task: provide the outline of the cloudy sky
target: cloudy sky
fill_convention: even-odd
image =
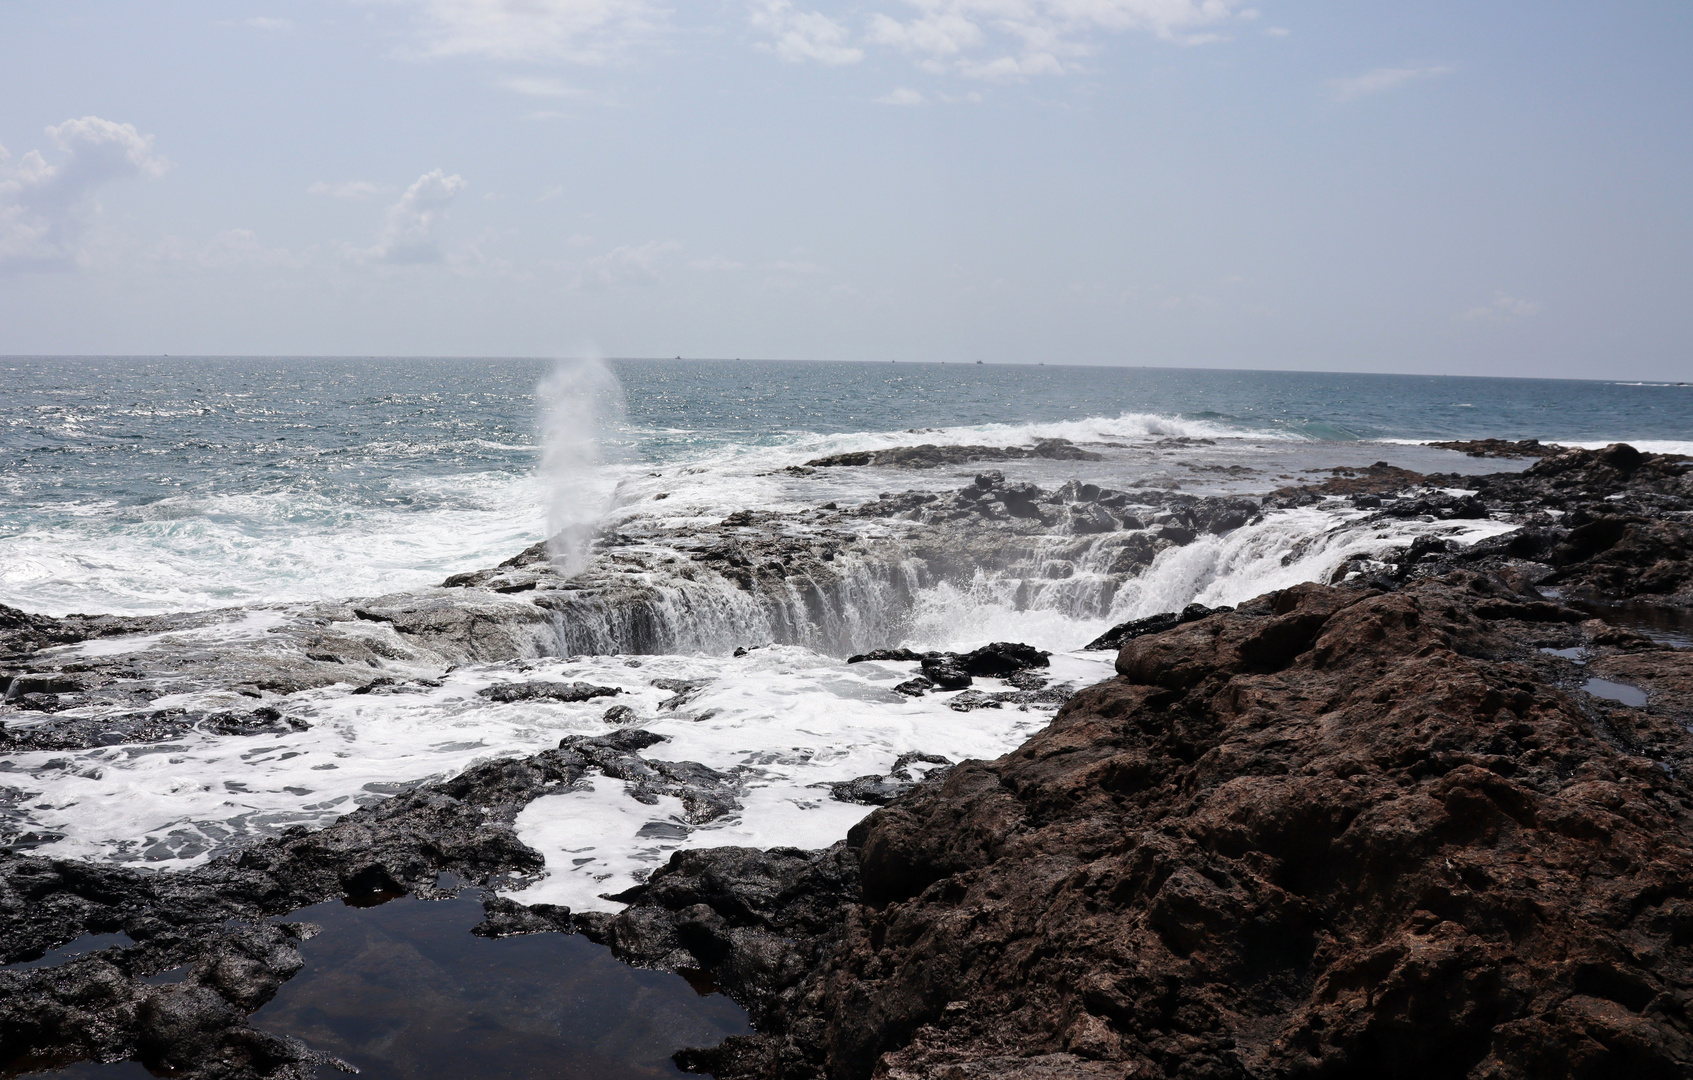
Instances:
[[[1693,379],[1693,6],[1683,2],[1192,0],[305,0],[290,3],[62,0],[0,4],[0,353],[147,353],[701,356],[1091,363]]]

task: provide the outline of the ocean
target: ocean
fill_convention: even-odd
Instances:
[[[0,407],[0,602],[39,612],[145,613],[374,593],[431,584],[454,572],[490,565],[543,536],[549,492],[540,468],[548,361],[498,359],[13,357],[0,360],[7,387]],[[1214,455],[1267,446],[1289,451],[1302,467],[1383,455],[1370,447],[1478,437],[1531,438],[1589,446],[1626,439],[1643,449],[1693,451],[1693,385],[1094,367],[642,360],[608,362],[622,390],[622,415],[602,431],[611,473],[621,480],[664,469],[727,469],[735,486],[710,483],[713,504],[733,509],[784,496],[741,475],[837,451],[922,442],[1011,443],[1052,436],[1118,441],[1180,436],[1226,440]]]
[[[516,359],[15,357],[0,360],[8,391],[0,400],[0,602],[32,612],[141,614],[235,608],[233,616],[154,640],[107,639],[61,649],[62,659],[255,642],[318,602],[433,588],[451,574],[492,567],[563,526],[619,541],[649,560],[661,624],[637,642],[613,619],[563,621],[526,656],[428,673],[396,694],[324,687],[267,699],[305,730],[242,738],[199,730],[169,743],[10,754],[2,796],[12,833],[36,835],[41,854],[180,868],[292,824],[321,825],[362,803],[494,757],[531,754],[569,735],[607,732],[606,702],[490,702],[475,692],[508,679],[580,680],[611,687],[662,736],[664,758],[700,762],[737,779],[739,811],[701,824],[673,798],[636,802],[618,779],[535,801],[519,818],[519,835],[547,856],[547,874],[514,896],[598,910],[680,846],[827,846],[871,809],[830,798],[828,784],[887,771],[902,754],[989,758],[1016,747],[1052,715],[1037,706],[956,711],[938,694],[915,699],[893,692],[911,663],[844,663],[847,653],[879,647],[958,650],[1009,640],[1051,651],[1053,681],[1079,686],[1110,676],[1112,655],[1081,648],[1113,623],[1195,603],[1230,604],[1383,554],[1427,534],[1466,544],[1512,527],[1496,521],[1373,523],[1349,504],[1292,509],[1165,551],[1128,573],[1075,537],[1032,538],[1020,565],[931,581],[901,563],[843,553],[845,591],[822,616],[755,608],[737,591],[676,576],[692,534],[747,509],[797,516],[829,503],[849,508],[886,492],[957,490],[981,468],[806,467],[823,455],[923,444],[1025,446],[1037,439],[1068,438],[1100,459],[996,461],[1007,480],[1053,489],[1073,479],[1126,491],[1246,496],[1379,460],[1420,472],[1476,473],[1524,467],[1528,462],[1472,459],[1425,443],[1488,436],[1693,453],[1693,388],[1688,385],[1087,367],[634,360],[582,366]],[[152,705],[206,712],[240,702],[228,693],[192,687]],[[866,520],[853,528],[895,551],[897,524]],[[686,708],[661,708],[678,683],[697,684]]]

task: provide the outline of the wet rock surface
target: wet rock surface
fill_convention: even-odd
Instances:
[[[1568,594],[1651,602],[1683,608],[1693,606],[1693,459],[1675,455],[1644,454],[1622,443],[1599,450],[1568,450],[1542,458],[1521,474],[1497,474],[1480,478],[1428,477],[1430,483],[1469,487],[1490,512],[1506,516],[1525,525],[1515,533],[1472,547],[1461,556],[1470,565],[1504,570]]]
[[[537,700],[552,700],[564,702],[579,702],[601,697],[618,695],[622,692],[619,688],[599,686],[582,682],[565,683],[542,681],[500,683],[478,691],[478,695],[493,701],[503,703]]]
[[[1014,483],[989,470],[958,491],[891,493],[857,507],[789,515],[743,512],[681,540],[611,534],[590,572],[566,582],[541,546],[432,590],[348,603],[140,619],[50,618],[0,608],[0,750],[53,750],[170,741],[195,730],[241,735],[293,724],[279,699],[314,687],[387,694],[436,679],[452,665],[593,647],[571,636],[617,612],[622,638],[658,652],[676,645],[652,613],[660,573],[767,605],[775,640],[813,642],[847,576],[894,564],[910,589],[979,570],[1061,569],[1066,551],[1106,552],[1113,574],[1135,574],[1164,551],[1236,529],[1280,508],[1340,505],[1364,522],[1505,520],[1518,528],[1467,548],[1428,534],[1398,553],[1348,560],[1327,585],[1302,586],[1227,609],[1191,608],[1117,626],[1094,646],[1120,649],[1118,678],[1075,695],[1049,728],[1000,761],[955,763],[909,754],[887,772],[831,786],[829,797],[883,808],[826,851],[684,851],[630,893],[619,916],[491,902],[481,933],[493,937],[577,927],[631,962],[710,980],[748,1007],[761,1033],[683,1056],[722,1077],[1689,1075],[1693,889],[1687,781],[1693,670],[1675,635],[1693,601],[1693,462],[1612,447],[1547,453],[1523,473],[1431,477],[1373,465],[1255,500]],[[627,781],[634,798],[678,797],[695,823],[739,810],[736,774],[648,756],[657,736],[626,728],[404,791],[315,832],[297,828],[176,874],[30,857],[27,833],[0,860],[0,954],[22,964],[95,934],[127,937],[58,964],[0,969],[0,1038],[12,1071],[69,1060],[130,1058],[179,1077],[313,1076],[322,1056],[247,1022],[293,973],[307,928],[271,920],[328,898],[360,903],[434,890],[442,872],[474,884],[513,882],[542,868],[511,827],[524,804],[597,773]],[[969,654],[880,649],[853,658],[916,663],[922,673],[892,688],[910,697],[943,690],[959,710],[1056,705],[1075,691],[1049,682],[1038,650],[1001,642]],[[494,701],[605,697],[590,684],[506,681],[483,693]],[[701,680],[656,680],[676,713],[701,692]],[[213,706],[152,708],[154,699],[201,690]],[[638,722],[634,709],[613,705],[607,723]],[[1003,679],[1012,689],[985,693],[976,678]]]
[[[628,728],[603,737],[566,737],[561,747],[526,759],[493,762],[354,812],[319,832],[298,828],[187,872],[148,874],[120,867],[7,853],[0,855],[0,983],[0,1068],[28,1071],[32,1062],[133,1059],[170,1076],[312,1078],[325,1058],[293,1039],[256,1030],[246,1022],[302,964],[295,945],[313,929],[272,920],[324,900],[369,905],[408,893],[433,896],[444,873],[458,885],[510,885],[542,870],[542,856],[517,840],[512,823],[520,809],[539,796],[571,789],[592,771],[632,781],[633,796],[677,795],[694,820],[707,820],[736,808],[734,779],[694,763],[645,759],[639,752],[664,740],[653,733]],[[490,900],[481,934],[492,937],[569,928],[568,909]],[[83,937],[120,932],[128,942],[48,966],[26,966],[42,954]]]
[[[1162,632],[1183,624],[1201,619],[1215,613],[1232,610],[1226,607],[1210,608],[1200,604],[1190,604],[1180,612],[1167,612],[1119,624],[1097,638],[1083,648],[1090,650],[1119,649],[1129,641],[1147,634]]]
[[[923,469],[980,462],[1007,461],[1034,458],[1057,460],[1096,461],[1104,459],[1102,454],[1081,448],[1066,438],[1037,439],[1031,447],[1000,447],[921,444],[917,446],[836,454],[806,462],[804,467],[872,466]]]
[[[36,750],[70,750],[112,745],[162,742],[182,737],[193,730],[223,735],[263,735],[304,729],[305,720],[286,717],[276,708],[262,707],[249,711],[200,712],[178,708],[134,713],[108,713],[98,716],[67,717],[47,715],[29,721],[18,715],[0,725],[0,752]],[[27,694],[18,707],[52,714],[61,702],[55,701],[51,707],[27,700]]]
[[[1435,447],[1456,451],[1472,457],[1497,458],[1539,458],[1563,452],[1566,448],[1556,444],[1542,444],[1536,439],[1526,439],[1513,441],[1494,438],[1454,441],[1439,441],[1428,444]]]
[[[951,760],[940,756],[916,752],[901,755],[887,774],[874,774],[858,777],[848,781],[829,785],[832,797],[837,800],[865,805],[884,805],[915,787],[925,774],[913,774],[912,765],[921,765],[945,767],[952,765]]]
[[[1393,591],[1306,585],[1127,642],[1115,679],[1082,692],[1023,748],[995,762],[964,762],[898,796],[827,853],[688,852],[627,895],[631,910],[590,928],[633,962],[702,969],[749,1006],[760,1034],[686,1056],[688,1064],[728,1077],[1182,1076],[1687,1076],[1693,1067],[1689,1003],[1693,1001],[1693,796],[1685,650],[1602,644],[1579,623],[1518,618],[1514,589],[1495,577],[1459,571]],[[1588,640],[1586,666],[1648,685],[1651,706],[1634,710],[1581,693],[1582,664],[1540,650]]]

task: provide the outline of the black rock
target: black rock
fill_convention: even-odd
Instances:
[[[1085,646],[1084,650],[1097,650],[1118,649],[1128,641],[1147,634],[1158,633],[1215,614],[1234,610],[1227,606],[1211,608],[1195,603],[1187,606],[1180,613],[1172,612],[1163,613],[1119,624]]]
[[[951,766],[951,761],[945,757],[918,752],[901,755],[887,775],[874,774],[858,777],[848,781],[830,784],[832,798],[840,801],[865,805],[886,805],[916,785],[920,781],[910,773],[910,765],[919,762],[942,766]]]
[[[537,681],[533,682],[495,684],[478,691],[479,696],[501,703],[535,700],[554,700],[564,702],[579,702],[605,696],[614,696],[622,693],[620,688],[599,686],[582,682],[569,683]]]
[[[1017,672],[1032,668],[1042,668],[1050,666],[1049,653],[1021,643],[995,642],[964,655],[959,659],[959,665],[969,676],[1005,678]]]
[[[972,677],[960,664],[955,655],[924,658],[921,664],[922,675],[943,690],[962,690],[972,685],[973,681]]]
[[[658,709],[668,711],[673,711],[695,699],[712,680],[708,679],[698,679],[688,680],[680,679],[660,678],[652,680],[650,684],[656,688],[671,691],[673,696],[659,703]]]
[[[919,653],[906,648],[876,649],[867,653],[850,656],[846,661],[849,665],[867,661],[919,661],[939,654],[931,652]]]
[[[494,939],[523,934],[553,932],[574,933],[574,925],[569,907],[549,904],[524,905],[508,898],[488,894],[483,901],[485,919],[470,930],[474,935]]]

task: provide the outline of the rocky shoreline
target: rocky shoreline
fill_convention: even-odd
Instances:
[[[46,749],[170,738],[183,725],[221,724],[234,735],[289,722],[255,695],[344,682],[377,694],[467,660],[518,656],[589,603],[636,610],[664,559],[751,596],[827,606],[827,583],[896,530],[935,576],[950,562],[1012,566],[1034,535],[1109,539],[1125,573],[1201,533],[1234,530],[1269,509],[1344,502],[1383,521],[1509,520],[1514,530],[1464,548],[1430,536],[1389,559],[1354,558],[1331,581],[1274,592],[1227,610],[1191,609],[1119,627],[1095,645],[1119,649],[1116,678],[1080,692],[1026,745],[1000,760],[862,779],[840,796],[883,805],[833,849],[681,851],[609,915],[490,899],[481,933],[584,932],[633,964],[702,974],[748,1009],[759,1034],[680,1055],[684,1066],[721,1077],[1144,1077],[1693,1075],[1693,735],[1693,654],[1682,637],[1641,631],[1693,620],[1693,462],[1619,447],[1542,453],[1525,472],[1443,478],[1372,466],[1253,501],[1009,484],[988,472],[960,491],[894,493],[849,510],[826,507],[780,529],[748,513],[680,544],[618,535],[585,581],[560,581],[540,549],[425,594],[298,609],[257,628],[247,643],[169,653],[150,669],[125,652],[49,667],[33,659],[43,648],[119,635],[185,633],[229,615],[54,619],[1,610],[8,747]],[[632,726],[373,801],[326,828],[260,839],[180,874],[34,857],[23,834],[0,859],[0,954],[12,966],[95,934],[125,939],[59,965],[0,969],[0,1041],[10,1075],[67,1061],[132,1059],[184,1077],[312,1077],[320,1055],[246,1021],[301,964],[295,944],[312,929],[276,918],[322,900],[516,884],[542,867],[512,828],[524,805],[600,772],[682,799],[692,816],[720,813],[733,785],[701,764],[662,760],[659,737]],[[228,687],[224,714],[161,715],[147,705],[166,680]],[[933,692],[987,657],[914,656]],[[1034,658],[1001,650],[1034,679],[1016,693],[1042,694]],[[538,693],[594,697],[602,687],[552,683]]]

